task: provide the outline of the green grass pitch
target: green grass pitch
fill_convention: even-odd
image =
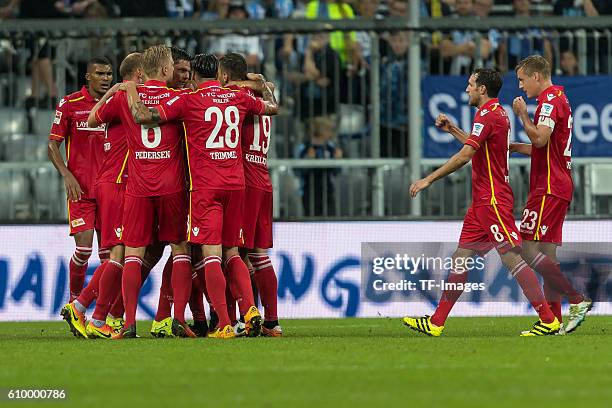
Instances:
[[[402,407],[419,406],[608,406],[612,398],[612,316],[590,317],[576,333],[562,337],[519,338],[518,333],[532,324],[534,318],[449,318],[444,337],[429,338],[407,329],[396,319],[284,320],[285,338],[269,338],[224,340],[210,339],[154,339],[148,336],[149,322],[139,322],[138,329],[142,339],[118,341],[75,339],[64,322],[40,323],[0,323],[0,347],[2,351],[0,388],[63,388],[69,393],[66,403],[48,402],[43,406],[95,407],[104,405],[127,407],[239,406],[260,407],[382,407],[392,403]],[[42,405],[36,401],[11,404],[20,407]],[[2,395],[0,406],[9,406]]]

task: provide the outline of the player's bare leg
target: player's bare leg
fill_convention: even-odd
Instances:
[[[122,291],[126,317],[124,328],[116,335],[112,339],[132,338],[136,337],[136,313],[140,289],[142,282],[141,272],[142,268],[143,260],[146,251],[146,247],[125,247],[125,255],[124,268],[122,278]]]
[[[238,303],[240,315],[244,316],[246,334],[249,338],[259,336],[261,332],[262,320],[261,316],[254,302],[250,277],[247,267],[241,258],[237,247],[223,247],[223,257],[227,274],[229,287],[232,295]]]
[[[533,269],[529,266],[521,256],[519,251],[512,250],[500,255],[503,264],[509,269],[511,274],[518,282],[524,294],[538,314],[539,320],[529,332],[523,332],[522,336],[535,336],[553,334],[559,331],[560,325],[558,320],[552,312],[545,298]]]
[[[560,266],[556,256],[557,245],[549,242],[525,241],[522,256],[543,278],[545,291],[552,297],[546,299],[555,313],[561,315],[561,296],[567,296],[570,306],[570,314],[569,318],[561,332],[563,334],[572,332],[583,322],[587,313],[592,309],[592,301],[576,290],[560,269]]]
[[[249,250],[247,260],[251,266],[253,282],[255,283],[261,298],[261,303],[264,309],[264,321],[262,329],[262,335],[269,337],[278,337],[282,336],[282,329],[278,321],[277,301],[278,283],[277,277],[270,259],[268,255],[268,249],[257,248]]]
[[[231,324],[227,310],[226,295],[226,280],[222,270],[221,261],[222,249],[222,245],[203,245],[202,250],[204,258],[204,265],[206,289],[212,306],[216,312],[218,320],[218,327],[209,333],[209,337],[228,338],[234,337],[234,331]]]
[[[459,287],[462,289],[444,290],[441,296],[440,301],[434,313],[431,317],[427,315],[419,318],[405,317],[402,322],[410,328],[421,333],[436,337],[440,336],[444,328],[445,322],[454,305],[463,292],[463,288],[468,276],[468,270],[461,268],[455,268],[450,271],[446,282],[454,284],[453,287]],[[453,261],[453,265],[466,265],[466,259],[471,258],[477,253],[473,250],[464,248],[458,248],[452,255]]]
[[[185,311],[191,292],[192,279],[190,251],[186,241],[171,245],[173,263],[171,281],[174,304],[174,319],[172,325],[172,331],[174,335],[181,337],[197,337],[188,326],[185,320]]]

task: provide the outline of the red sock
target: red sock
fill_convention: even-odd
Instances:
[[[440,301],[434,313],[431,317],[431,322],[437,326],[444,326],[446,320],[451,310],[456,302],[463,292],[463,289],[449,290],[451,289],[443,291]],[[468,275],[467,271],[463,273],[455,273],[451,271],[445,283],[462,284],[461,288],[467,280]]]
[[[98,255],[101,262],[102,264],[105,260],[106,261],[110,260],[110,249],[106,248],[98,248]]]
[[[188,255],[178,255],[173,257],[173,267],[171,281],[174,300],[174,318],[183,324],[185,321],[185,310],[191,294],[192,276],[191,257]]]
[[[162,275],[162,283],[160,289],[160,293],[158,301],[158,306],[155,320],[159,322],[171,316],[171,309],[173,301],[172,280],[173,259],[171,255],[165,264]]]
[[[511,274],[517,281],[521,287],[524,294],[527,298],[538,314],[541,320],[545,323],[551,323],[555,318],[555,317],[545,299],[534,271],[524,261],[520,261],[511,272]]]
[[[231,323],[227,311],[226,297],[225,294],[226,283],[221,266],[221,258],[217,256],[211,256],[204,259],[205,263],[204,265],[205,271],[206,288],[210,298],[213,307],[217,314],[219,320],[218,327],[223,328]]]
[[[123,270],[123,266],[116,261],[110,260],[107,263],[102,276],[99,282],[99,294],[96,303],[96,307],[93,314],[93,319],[105,321],[111,307],[112,303],[121,292],[121,278]]]
[[[544,281],[544,286],[543,284],[545,298],[548,303],[551,310],[557,319],[562,323],[562,314],[561,299],[561,295],[556,290],[552,289],[547,281]]]
[[[194,266],[194,270],[192,276],[192,286],[189,304],[194,321],[206,321],[206,316],[204,306],[204,288],[203,281],[204,279],[203,260]]]
[[[108,264],[108,262],[104,262],[95,270],[93,275],[88,284],[82,291],[76,300],[82,305],[86,308],[90,306],[93,301],[98,297],[99,291],[99,284],[101,277],[104,273],[104,271]]]
[[[123,301],[122,290],[120,289],[110,309],[108,314],[114,318],[118,318],[123,317],[125,311]]]
[[[125,315],[126,313],[125,324],[126,328],[136,323],[136,314],[141,283],[141,277],[142,259],[137,256],[126,256],[124,264],[124,271],[122,277],[122,288],[123,300],[125,307]]]
[[[125,311],[121,287],[120,286],[117,295],[112,305],[108,314],[114,318],[118,318],[123,317]],[[143,263],[141,267],[141,286],[143,285],[149,274],[152,268],[150,265],[143,260]]]
[[[561,270],[559,265],[551,260],[551,258],[540,252],[534,259],[531,265],[544,279],[552,289],[563,295],[567,296],[570,303],[574,304],[582,302],[584,300],[584,296],[575,289],[571,283],[565,276]]]
[[[70,302],[77,298],[83,289],[88,262],[90,256],[92,251],[92,247],[79,247],[77,246],[73,255],[69,263],[69,275],[70,297]]]
[[[226,287],[226,300],[228,315],[232,325],[234,325],[237,323],[236,304],[236,299],[233,297],[232,292],[229,287]]]
[[[249,254],[249,259],[253,267],[253,277],[257,287],[265,313],[265,321],[273,321],[278,320],[277,301],[278,281],[272,264],[269,258],[266,254]]]
[[[234,298],[238,303],[238,307],[241,315],[246,315],[250,307],[254,305],[254,301],[253,296],[249,272],[245,264],[239,255],[235,255],[226,260],[226,271],[229,283],[229,287]]]

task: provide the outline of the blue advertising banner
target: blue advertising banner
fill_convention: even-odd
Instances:
[[[580,76],[578,77],[553,77],[553,83],[564,86],[573,111],[572,157],[612,157],[612,76]],[[467,105],[467,95],[465,91],[467,84],[467,77],[449,76],[426,76],[422,82],[424,118],[424,131],[423,158],[448,158],[462,147],[452,136],[435,128],[435,119],[439,113],[443,113],[464,130],[469,131],[475,110]],[[511,141],[530,143],[519,120],[514,114],[511,107],[514,97],[526,95],[518,88],[518,80],[514,74],[507,74],[504,79],[504,83],[499,98],[509,116],[511,124]],[[529,114],[533,115],[536,108],[536,99],[527,100]]]

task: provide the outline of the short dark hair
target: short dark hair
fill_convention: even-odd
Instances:
[[[230,80],[238,80],[236,81],[246,80],[247,70],[247,63],[245,59],[241,54],[235,53],[228,53],[219,60],[219,65],[228,75]]]
[[[93,65],[105,65],[112,66],[112,64],[108,58],[102,56],[98,56],[92,58],[87,61],[87,71],[89,71]]]
[[[544,78],[550,78],[551,74],[551,67],[549,62],[543,57],[539,55],[531,55],[520,61],[516,67],[514,72],[518,72],[522,68],[526,74],[531,75],[536,72],[540,73]]]
[[[142,68],[142,54],[138,52],[129,54],[125,57],[120,66],[119,71],[120,76],[124,79],[134,74],[138,68]]]
[[[172,58],[174,62],[175,63],[181,60],[185,60],[191,62],[192,60],[192,56],[185,50],[181,48],[175,46],[171,46],[170,49],[172,54]]]
[[[204,78],[216,78],[219,64],[219,59],[213,54],[205,53],[203,54],[198,54],[193,58],[192,63],[192,67],[193,71],[197,73],[199,77]]]
[[[484,68],[480,68],[473,71],[473,73],[476,77],[476,84],[479,86],[484,85],[487,89],[487,95],[492,98],[496,98],[498,96],[501,89],[503,85],[503,81],[501,73],[493,69]]]

